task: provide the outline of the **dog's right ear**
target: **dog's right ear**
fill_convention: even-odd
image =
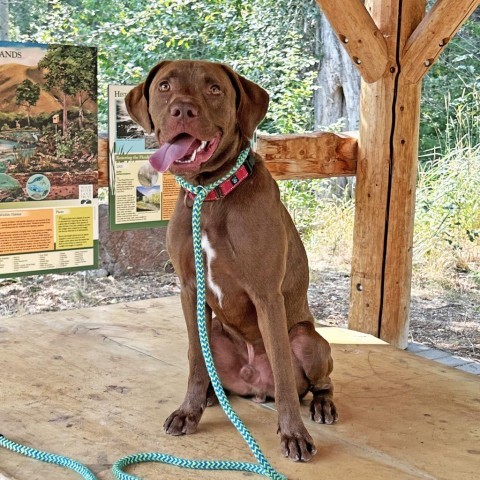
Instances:
[[[149,90],[151,82],[160,69],[167,64],[171,62],[167,61],[162,61],[150,70],[146,80],[131,90],[125,98],[125,102],[127,110],[131,118],[137,123],[149,134],[153,131],[154,127],[152,119],[149,112]]]

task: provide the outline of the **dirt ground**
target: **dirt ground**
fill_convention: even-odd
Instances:
[[[161,272],[156,274],[134,277],[109,277],[104,269],[95,271],[56,275],[33,276],[0,280],[0,327],[2,316],[21,316],[40,312],[72,309],[172,295],[180,293],[175,274]],[[443,350],[468,359],[480,360],[480,291],[450,291],[432,287],[420,287],[414,285],[412,293],[410,340]],[[349,278],[347,274],[326,268],[311,271],[311,283],[309,291],[309,299],[312,310],[319,324],[346,327],[348,322]]]

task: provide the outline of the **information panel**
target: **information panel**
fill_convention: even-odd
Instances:
[[[98,264],[98,162],[96,49],[88,47],[9,42],[0,42],[0,277],[96,268]]]
[[[166,225],[173,212],[180,188],[170,173],[160,173],[153,170],[147,160],[158,147],[154,135],[149,135],[129,117],[125,104],[125,97],[134,86],[125,86],[109,85],[109,169],[110,195],[109,199],[110,225],[111,230],[122,230],[151,227]]]

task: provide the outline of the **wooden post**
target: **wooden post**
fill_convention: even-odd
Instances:
[[[347,0],[340,5],[329,0],[317,0],[341,40],[346,32],[357,41],[353,45],[343,42],[344,46],[351,55],[369,45],[365,57],[371,64],[363,65],[359,70],[362,76],[360,134],[358,147],[356,205],[349,327],[378,336],[392,344],[403,348],[407,346],[411,276],[414,211],[418,149],[419,115],[421,80],[445,45],[476,8],[480,0],[438,0],[424,19],[426,0],[366,0],[363,8],[360,0]],[[378,38],[379,32],[385,39],[387,61],[385,70],[382,66],[384,59],[382,42]],[[379,58],[370,60],[374,51]]]
[[[371,85],[362,80],[359,152],[357,172],[356,210],[352,267],[352,282],[349,327],[378,336],[396,346],[405,347],[407,342],[409,311],[415,187],[417,160],[420,90],[420,82],[412,86],[402,75],[401,52],[410,35],[421,21],[425,11],[425,0],[366,0],[365,5],[380,30],[386,39],[388,51],[388,68],[381,79]]]

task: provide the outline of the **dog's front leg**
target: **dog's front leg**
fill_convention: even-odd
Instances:
[[[171,414],[166,420],[164,425],[165,431],[169,434],[175,435],[190,434],[195,432],[207,403],[207,394],[209,387],[210,381],[203,357],[200,344],[197,321],[196,300],[196,292],[194,288],[184,287],[181,292],[181,297],[182,307],[187,326],[189,346],[188,354],[189,362],[189,374],[187,390],[184,400],[180,407]],[[206,313],[207,329],[210,335],[211,328],[212,310],[206,305]]]
[[[281,293],[269,294],[255,300],[259,325],[266,350],[272,368],[275,385],[275,400],[278,413],[278,429],[281,436],[281,446],[282,452],[285,456],[297,461],[308,461],[317,452],[313,440],[304,425],[300,415],[299,397],[297,392],[292,361],[284,299]]]

